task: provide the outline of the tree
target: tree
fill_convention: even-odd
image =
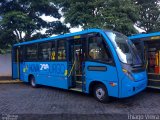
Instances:
[[[139,17],[139,21],[138,19],[137,26],[139,27],[147,32],[152,32],[159,31],[160,29],[160,0],[137,0],[136,3],[136,4],[140,6]]]
[[[12,34],[12,31],[8,30],[3,30],[1,27],[0,29],[0,54],[2,54],[6,52],[6,49],[11,48],[11,45],[15,43],[14,39],[15,41],[16,37],[15,39],[15,35]]]
[[[58,8],[50,0],[6,0],[1,0],[0,3],[0,29],[1,33],[0,34],[0,48],[2,44],[2,43],[6,43],[5,45],[7,46],[14,43],[17,43],[25,41],[30,40],[33,38],[36,39],[40,38],[47,37],[53,34],[62,34],[69,31],[69,30],[64,24],[60,22],[61,14],[60,15]],[[50,16],[56,19],[56,21],[50,22],[45,21],[40,17],[43,15]],[[45,28],[46,29],[46,33],[44,34],[40,33],[41,30]]]
[[[123,33],[127,35],[132,34],[137,32],[133,25],[137,21],[138,17],[138,8],[132,0],[77,0],[70,0],[64,1],[58,0],[56,1],[60,8],[62,8],[62,12],[64,13],[65,21],[66,23],[70,23],[71,27],[76,27],[80,25],[83,29],[90,28],[96,28],[111,29],[122,32]]]

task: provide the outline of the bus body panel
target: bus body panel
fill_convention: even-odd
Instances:
[[[34,76],[36,80],[36,84],[46,85],[49,86],[61,88],[66,89],[68,89],[68,80],[66,74],[65,76],[65,72],[67,69],[67,62],[24,62],[23,67],[24,81],[26,81],[27,83],[29,75],[34,75]]]
[[[53,37],[46,38],[34,40],[26,42],[14,44],[13,47],[20,46],[21,45],[25,45],[35,43],[43,42],[55,40],[59,39],[63,39],[76,36],[90,33],[103,33],[104,34],[103,30],[99,29],[87,29],[89,30],[85,30],[80,32],[71,33],[57,36]]]
[[[160,63],[159,59],[160,54],[157,54],[157,52],[160,53],[159,51],[160,51],[159,47],[160,43],[160,32],[156,32],[154,33],[138,34],[127,37],[136,45],[134,46],[138,47],[136,43],[137,43],[141,44],[139,43],[143,42],[142,46],[143,50],[141,51],[140,51],[144,60],[144,63],[148,73],[148,82],[147,87],[156,89],[160,89],[160,85],[159,80],[160,77],[159,72],[160,74],[159,70],[157,71],[156,72],[156,68],[160,68]],[[156,65],[157,64],[159,65]]]
[[[121,63],[119,59],[116,51],[113,45],[107,36],[104,32],[100,33],[102,34],[110,48],[111,52],[113,56],[113,58],[115,62],[114,61],[117,71],[117,75],[119,80],[118,83],[118,94],[117,92],[119,99],[121,95],[121,92],[122,80],[124,76],[124,72],[123,74]]]
[[[23,66],[24,68],[24,62],[20,62],[19,65],[19,73],[20,71],[19,75],[19,79],[22,80],[24,79]]]
[[[140,80],[136,81],[132,81],[126,76],[122,70],[122,66],[117,54],[117,53],[113,45],[107,36],[104,31],[97,29],[92,29],[90,30],[86,30],[81,32],[63,35],[62,35],[55,37],[47,38],[39,40],[32,41],[21,43],[14,45],[15,46],[25,45],[29,44],[54,40],[59,39],[64,39],[68,37],[71,37],[79,35],[93,33],[93,32],[100,33],[103,37],[108,45],[110,50],[112,54],[114,65],[110,65],[106,63],[99,62],[83,61],[85,65],[84,70],[84,75],[86,84],[85,85],[85,89],[83,92],[89,93],[89,88],[90,84],[94,81],[98,81],[103,83],[106,87],[108,91],[109,96],[118,97],[118,98],[127,97],[135,94],[143,90],[146,86],[146,79],[148,78],[144,78],[144,80],[140,79],[140,76],[142,79],[142,76],[145,75],[145,72],[142,73],[144,75],[137,75],[135,73],[135,78]],[[65,89],[69,89],[70,85],[70,82],[66,74],[66,70],[68,74],[69,73],[67,63],[68,65],[67,60],[66,61],[42,62],[34,61],[36,62],[24,62],[20,63],[20,78],[22,81],[29,82],[28,79],[29,75],[34,75],[37,84],[39,84],[56,87]],[[134,91],[130,90],[134,87],[133,86],[138,89]],[[15,69],[16,70],[14,63],[12,63],[13,65],[13,73]],[[115,84],[115,86],[111,86],[110,82]],[[95,67],[101,67],[96,69],[98,69],[98,70],[91,70],[97,68]],[[102,70],[99,71],[101,68]]]
[[[145,89],[147,85],[147,77],[146,73],[147,74],[146,71],[142,72],[134,75],[136,76],[135,78],[139,80],[136,82],[131,80],[126,76],[124,76],[124,79],[123,77],[122,82],[121,91],[120,98],[123,98],[131,96],[136,94]],[[142,78],[141,80],[138,78]]]
[[[134,39],[145,38],[156,36],[160,36],[160,32],[156,32],[154,33],[150,33],[146,34],[148,33],[144,34],[138,34],[131,36],[127,37],[130,39]]]
[[[123,77],[123,73],[121,63],[119,59],[116,51],[113,45],[109,39],[104,32],[101,32],[101,33],[105,39],[107,43],[110,48],[113,58],[113,60],[116,62],[114,62],[117,70],[119,81],[121,81],[121,80]],[[120,85],[121,83],[118,84]]]
[[[17,58],[18,57],[17,54],[17,48],[15,51],[12,47],[12,58],[11,56],[12,60],[12,78],[13,80],[18,79],[19,79],[19,73],[20,75],[19,70],[19,62]]]
[[[116,51],[113,45],[107,36],[103,33],[101,33],[104,37],[110,47],[112,54],[114,58],[115,63],[117,71],[117,73],[119,81],[118,80],[119,85],[118,90],[119,88],[118,92],[119,98],[122,98],[131,96],[137,93],[138,93],[146,88],[147,82],[147,76],[146,71],[139,73],[137,72],[136,74],[132,74],[136,80],[134,81],[132,81],[124,74],[122,66]],[[142,87],[138,90],[134,91],[132,89],[132,91],[130,90],[134,87],[138,88],[136,87],[140,86]],[[143,75],[143,78],[144,76],[143,81],[139,81],[139,79],[141,79]],[[126,91],[127,90],[129,91]]]
[[[15,79],[19,79],[19,67],[18,63],[14,62],[12,62],[12,79],[14,80]]]
[[[85,65],[85,71],[86,77],[85,75],[86,83],[86,90],[88,94],[89,92],[89,87],[92,82],[97,81],[98,81],[104,84],[106,87],[108,91],[108,94],[109,96],[118,97],[118,85],[119,87],[118,80],[117,71],[115,66],[108,65],[103,63],[91,62],[86,62]],[[111,86],[110,83],[114,83],[115,85],[116,86]]]

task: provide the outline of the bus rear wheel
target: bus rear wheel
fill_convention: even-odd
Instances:
[[[34,76],[31,76],[30,79],[30,83],[32,87],[36,88],[37,86],[36,81]]]
[[[108,93],[106,88],[103,84],[99,84],[95,86],[94,89],[94,97],[99,101],[103,103],[109,102],[110,100],[109,95],[108,97]]]

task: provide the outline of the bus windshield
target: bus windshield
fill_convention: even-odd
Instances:
[[[136,48],[132,42],[127,38],[128,37],[124,35],[117,32],[110,31],[106,31],[106,35],[108,36],[115,48],[119,58],[121,62],[126,63],[124,64],[138,65],[142,65],[142,61],[138,53]]]

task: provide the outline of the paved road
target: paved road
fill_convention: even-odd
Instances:
[[[87,114],[93,115],[104,114],[137,114],[160,114],[160,91],[146,90],[135,96],[125,99],[115,99],[110,103],[104,104],[99,102],[95,100],[92,96],[75,92],[58,89],[49,87],[42,86],[38,88],[33,88],[29,85],[25,83],[18,83],[16,84],[0,84],[0,113],[3,114],[82,114],[86,115]]]

